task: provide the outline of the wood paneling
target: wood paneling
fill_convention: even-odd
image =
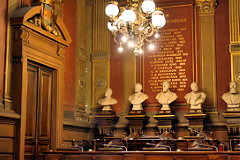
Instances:
[[[0,129],[1,129],[0,133],[0,137],[15,137],[15,129],[14,126],[15,128],[14,124],[10,124],[4,123],[1,124],[0,122]]]
[[[91,160],[94,158],[88,155],[68,155],[64,157],[66,158],[64,159],[69,160],[67,159],[72,160],[80,160],[78,159],[85,160]]]
[[[161,156],[151,155],[147,155],[147,157],[146,155],[144,160],[173,160],[173,157],[171,156]]]
[[[122,156],[120,155],[97,155],[93,158],[96,160],[122,160]]]
[[[202,160],[207,160],[207,157],[206,156],[192,155],[185,155],[181,156],[176,156],[178,157],[173,159],[180,160],[195,160],[193,159]]]
[[[124,159],[127,160],[144,160],[144,154],[126,154],[125,156],[124,154]]]
[[[231,155],[230,160],[239,160],[240,158],[240,156],[238,155],[236,156],[232,156]]]
[[[226,155],[209,155],[208,158],[208,160],[228,160],[228,156]]]
[[[15,154],[16,142],[16,136],[15,134],[16,130],[15,121],[14,121],[7,119],[1,119],[0,124],[0,160],[10,160],[14,159]]]
[[[4,155],[0,155],[0,159],[3,160],[13,160],[14,158],[14,156],[13,155],[3,154]]]
[[[1,145],[0,152],[7,153],[13,153],[14,151],[14,139],[12,138],[0,138],[0,143]]]
[[[112,152],[92,152],[70,151],[57,151],[55,152],[51,152],[45,153],[45,159],[48,160],[58,160],[62,159],[69,160],[79,160],[77,159],[86,160],[138,160],[239,160],[240,158],[240,152],[228,152],[230,151],[224,152],[217,152],[195,151],[174,152],[151,151],[147,152],[145,151],[143,152],[139,151],[118,152],[120,151]]]

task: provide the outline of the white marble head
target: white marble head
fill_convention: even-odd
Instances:
[[[105,92],[105,96],[106,98],[110,98],[112,94],[113,93],[111,88],[107,88]]]
[[[170,87],[170,83],[168,81],[164,81],[163,84],[163,92],[167,92],[168,91]]]
[[[135,86],[135,92],[140,92],[142,89],[142,84],[138,83],[136,83]]]
[[[232,81],[229,83],[230,93],[237,93],[237,83],[235,81]]]
[[[192,82],[190,86],[192,91],[194,92],[198,92],[198,86],[196,82]]]

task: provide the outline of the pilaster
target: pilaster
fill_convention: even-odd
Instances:
[[[5,70],[5,78],[4,83],[5,81],[4,92],[4,97],[2,100],[3,108],[7,110],[11,110],[14,109],[13,106],[12,98],[11,93],[11,81],[12,63],[12,35],[10,23],[10,17],[15,10],[19,7],[19,1],[17,0],[10,0],[12,1],[8,1],[8,13],[7,28],[7,32],[6,45],[7,43],[6,49],[6,53]]]
[[[200,55],[200,77],[201,87],[203,91],[207,93],[208,96],[205,104],[207,110],[216,110],[217,108],[216,77],[216,65],[215,44],[215,24],[214,19],[215,9],[217,5],[217,4],[216,0],[195,0],[195,5],[198,11],[199,15],[199,23]]]
[[[236,82],[240,83],[240,65],[239,61],[240,57],[240,19],[240,0],[229,0],[229,22],[230,36],[230,40],[229,51],[231,55],[231,77],[232,81],[236,81]],[[238,90],[239,91],[240,91],[239,87]]]
[[[88,123],[88,115],[90,114],[91,98],[91,68],[92,36],[92,20],[91,22],[92,16],[92,1],[82,0],[77,0],[77,30],[76,57],[76,103],[75,101],[76,106],[75,119],[78,122],[84,122],[84,126],[89,124]],[[84,23],[86,25],[81,25]]]

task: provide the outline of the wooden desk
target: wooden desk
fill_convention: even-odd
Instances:
[[[187,151],[189,146],[190,148],[191,146],[193,141],[197,140],[195,139],[169,139],[165,140],[157,139],[134,139],[130,140],[121,140],[123,144],[127,147],[128,151],[142,151],[142,148],[147,147],[152,147],[145,144],[148,143],[158,143],[162,141],[166,141],[166,145],[170,146],[173,151],[179,149],[182,151]],[[94,150],[98,151],[100,146],[107,143],[113,139],[96,139],[95,142],[94,146]],[[217,146],[217,147],[219,146],[219,142],[216,140],[203,139],[203,142],[210,145]]]
[[[236,151],[224,151],[220,152],[212,151],[211,152],[207,151],[198,151],[200,152],[192,151],[179,151],[181,152],[173,151],[172,152],[166,151],[120,151],[110,152],[112,151],[107,152],[97,151],[89,152],[83,151],[85,152],[77,151],[55,151],[51,152],[45,152],[44,155],[45,160],[99,160],[240,160],[240,152]]]

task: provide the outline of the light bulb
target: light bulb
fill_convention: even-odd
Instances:
[[[107,5],[105,9],[105,11],[106,15],[110,17],[111,18],[117,16],[119,12],[119,9],[117,5],[112,3],[111,3]]]
[[[127,37],[123,35],[121,39],[121,40],[124,44],[128,39]]]
[[[152,50],[156,47],[152,44],[151,44],[148,46],[149,50]]]
[[[123,48],[121,44],[118,48],[118,50],[120,53],[123,52],[124,49]]]
[[[157,39],[161,36],[157,33],[154,35],[155,39]]]
[[[128,42],[128,47],[132,48],[133,46],[134,48],[134,43],[131,41]]]
[[[138,51],[139,54],[143,54],[143,49],[140,48]]]
[[[155,2],[154,4],[153,0],[144,0],[144,2],[142,4],[142,11],[145,13],[151,14],[155,9]]]

